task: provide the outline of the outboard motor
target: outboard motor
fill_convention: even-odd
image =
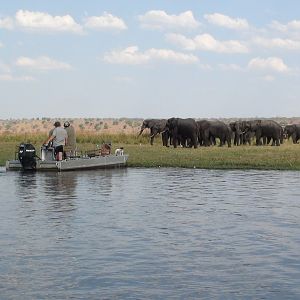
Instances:
[[[23,170],[36,170],[36,152],[35,147],[31,144],[25,143],[23,143],[19,145],[18,156],[18,158],[22,166]]]

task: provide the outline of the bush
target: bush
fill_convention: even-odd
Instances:
[[[101,125],[99,123],[94,126],[94,127],[96,131],[99,131],[101,129]]]

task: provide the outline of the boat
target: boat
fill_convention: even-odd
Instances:
[[[43,145],[41,148],[41,153],[40,157],[36,155],[35,147],[29,143],[21,143],[17,149],[14,160],[8,160],[6,163],[6,170],[10,171],[17,170],[44,171],[58,171],[60,172],[65,171],[108,168],[116,168],[125,167],[129,156],[123,153],[123,149],[117,149],[116,154],[111,154],[111,145],[105,144],[100,148],[93,150],[87,151],[80,155],[68,155],[65,159],[58,161],[54,157],[54,148]]]

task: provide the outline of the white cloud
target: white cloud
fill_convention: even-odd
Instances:
[[[143,15],[140,15],[138,18],[141,23],[143,28],[158,29],[165,29],[174,28],[181,29],[179,28],[186,29],[193,29],[197,28],[200,24],[194,17],[192,11],[186,11],[178,15],[168,15],[165,11],[159,10],[152,10]]]
[[[120,51],[114,51],[107,53],[104,57],[104,61],[109,63],[120,64],[132,64],[130,65],[144,64],[148,63],[152,61],[166,61],[184,64],[196,63],[199,60],[196,56],[173,51],[174,50],[162,49],[156,49],[152,48],[147,50],[144,52],[140,52],[137,46],[132,46]]]
[[[300,41],[293,40],[289,39],[285,39],[277,38],[269,39],[257,37],[258,38],[253,39],[253,42],[258,45],[267,48],[280,48],[290,50],[299,50],[300,48]]]
[[[187,64],[194,63],[198,61],[198,58],[195,56],[190,54],[186,54],[178,52],[172,51],[174,50],[162,49],[155,49],[153,48],[148,50],[147,49],[146,54],[152,59],[162,60],[169,61],[177,63]]]
[[[127,29],[127,27],[125,23],[122,19],[112,15],[106,12],[101,16],[95,16],[89,17],[85,20],[85,24],[84,25],[86,28],[100,30],[112,29],[117,30],[123,30]]]
[[[15,18],[17,26],[23,29],[40,31],[63,32],[82,33],[82,29],[81,25],[77,24],[73,18],[69,15],[59,16],[53,16],[47,13],[30,11],[26,10],[20,10],[16,13]]]
[[[33,77],[29,76],[22,76],[16,77],[10,74],[0,74],[0,81],[34,81],[35,79]]]
[[[277,57],[269,57],[265,59],[263,58],[258,57],[249,61],[248,66],[249,69],[256,70],[268,71],[269,70],[279,72],[285,72],[289,71],[289,70],[288,66],[284,63],[282,59]]]
[[[119,51],[113,51],[109,53],[107,53],[104,57],[104,61],[109,62],[107,63],[124,64],[133,64],[131,65],[142,64],[146,63],[149,61],[149,57],[145,54],[144,53],[140,53],[137,46],[130,46],[132,47],[127,47],[126,49]]]
[[[0,28],[7,29],[13,29],[14,26],[13,19],[9,17],[5,17],[5,18],[0,19]]]
[[[276,30],[283,32],[287,32],[291,30],[296,31],[294,30],[299,31],[300,29],[300,20],[294,20],[284,24],[283,24],[277,21],[272,21],[272,23],[268,26]]]
[[[191,51],[196,50],[196,45],[194,39],[187,38],[187,37],[181,34],[177,34],[171,33],[173,34],[167,34],[166,37],[168,41],[181,47],[186,50],[190,50]]]
[[[63,62],[57,61],[46,56],[41,56],[35,59],[34,59],[27,57],[19,57],[16,62],[16,66],[22,67],[39,70],[68,70],[72,67],[68,64]]]
[[[3,46],[3,45],[0,41],[0,48],[4,47]]]
[[[246,19],[236,18],[232,18],[228,16],[219,13],[216,13],[212,14],[205,14],[204,17],[209,23],[219,26],[224,27],[231,29],[240,30],[248,29],[249,27],[249,25]]]
[[[219,64],[220,69],[224,71],[241,71],[243,70],[242,67],[236,64]]]
[[[179,34],[167,34],[167,40],[173,43],[178,45],[184,49],[189,50],[200,50],[216,52],[223,53],[248,53],[249,51],[247,47],[242,43],[236,40],[219,41],[209,34],[205,34],[199,35],[192,39],[188,38],[183,35]]]

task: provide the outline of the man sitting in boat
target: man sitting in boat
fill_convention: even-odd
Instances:
[[[51,141],[53,142],[54,152],[57,161],[58,160],[62,160],[63,156],[64,149],[62,148],[66,145],[68,137],[67,133],[65,129],[61,127],[61,123],[58,121],[57,120],[54,124],[54,128],[55,127],[52,134],[43,144],[46,145]]]
[[[67,157],[76,155],[76,136],[74,127],[69,123],[71,122],[66,121],[64,124],[64,128],[66,131],[68,136],[66,145],[65,149],[65,153]]]

